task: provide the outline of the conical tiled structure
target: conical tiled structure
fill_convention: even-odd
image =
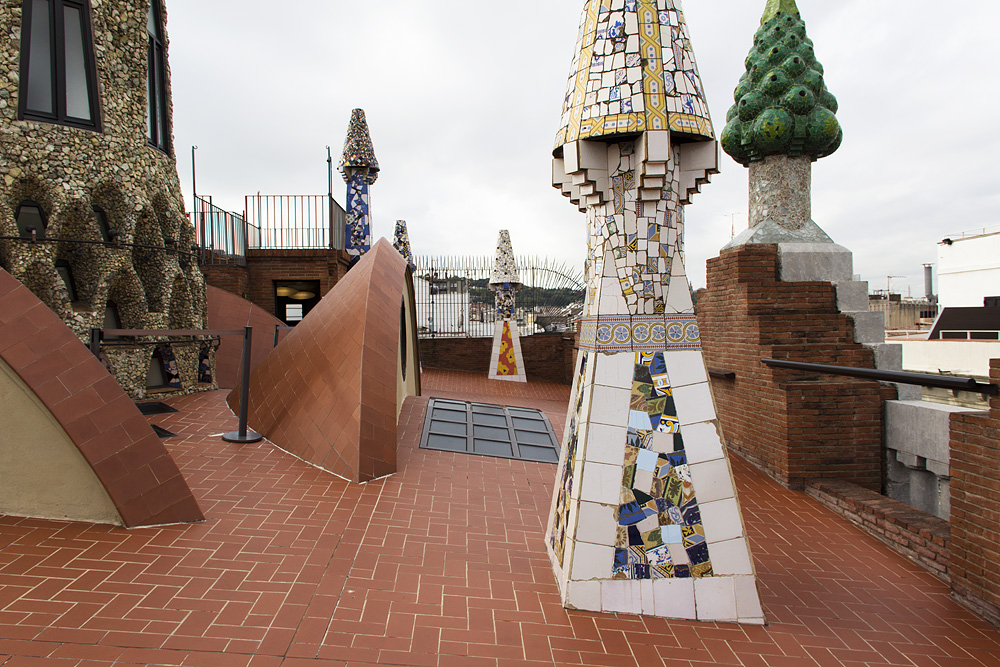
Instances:
[[[380,170],[374,151],[364,110],[355,108],[352,113],[339,169],[347,185],[346,236],[345,247],[353,262],[369,251],[371,244],[369,187],[377,180]]]
[[[393,245],[400,254],[406,261],[412,272],[415,271],[416,267],[413,257],[406,222],[405,220],[397,220],[395,225]]]
[[[554,184],[587,214],[589,229],[588,285],[574,388],[546,541],[565,605],[571,608],[720,621],[760,623],[764,620],[740,509],[715,411],[683,260],[684,205],[717,168],[717,146],[679,2],[673,0],[587,0],[554,156]]]
[[[517,327],[515,304],[516,293],[521,288],[521,284],[511,244],[508,230],[500,230],[493,272],[489,285],[496,297],[496,320],[489,374],[490,379],[526,382],[526,376]]]

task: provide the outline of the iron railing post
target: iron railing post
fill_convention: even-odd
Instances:
[[[247,429],[248,413],[252,330],[252,326],[245,326],[244,330],[241,381],[239,431],[226,433],[222,436],[224,441],[248,444],[260,441],[264,437],[260,434]]]
[[[98,328],[91,328],[90,333],[90,344],[89,346],[91,351],[95,357],[99,357],[100,353],[101,341],[103,337],[102,329]]]

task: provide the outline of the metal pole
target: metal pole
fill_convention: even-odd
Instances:
[[[277,345],[279,341],[279,326],[281,325],[275,325],[274,332],[273,342],[273,346],[271,347],[275,348]]]
[[[247,429],[249,394],[251,345],[252,341],[252,327],[247,325],[244,329],[240,403],[239,430],[235,432],[228,432],[222,436],[224,441],[242,443],[252,443],[260,441],[264,436]]]
[[[192,162],[192,177],[193,197],[197,198],[196,175],[196,167],[195,152],[199,146],[193,145],[191,150]]]
[[[333,178],[333,164],[330,146],[326,146],[328,157],[328,210],[329,220],[328,224],[329,230],[329,249],[335,249],[334,238],[334,231]]]
[[[90,335],[90,349],[95,357],[99,357],[100,353],[101,341],[103,337],[102,329],[96,328],[91,328]]]

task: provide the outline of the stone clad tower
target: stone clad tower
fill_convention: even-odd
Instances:
[[[695,619],[764,622],[752,562],[708,380],[683,259],[684,207],[717,168],[717,145],[679,0],[587,0],[554,153],[552,182],[586,214],[589,232],[587,289],[575,383],[547,535],[548,548],[566,607]]]
[[[374,151],[364,110],[354,109],[352,115],[339,168],[347,185],[346,236],[345,247],[353,263],[370,250],[371,243],[369,188],[377,179],[380,169]]]
[[[0,235],[0,265],[31,290],[83,340],[93,327],[140,329],[203,329],[207,324],[205,283],[197,263],[194,229],[186,216],[172,141],[172,109],[163,0],[31,0],[1,0],[0,29],[7,38],[0,47]],[[195,340],[158,346],[113,344],[101,350],[107,367],[133,399],[143,398],[148,392],[182,393],[213,386],[211,344]]]
[[[496,306],[496,317],[494,337],[489,372],[489,379],[526,382],[526,373],[518,334],[515,302],[516,294],[522,286],[512,248],[508,230],[500,230],[494,267],[489,286],[495,294]]]

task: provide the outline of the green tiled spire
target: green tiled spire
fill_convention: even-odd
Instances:
[[[746,69],[734,93],[735,103],[727,115],[727,123],[721,138],[723,149],[737,161],[746,166],[769,155],[807,156],[815,160],[833,153],[840,146],[843,134],[835,115],[838,107],[836,99],[826,88],[822,66],[816,59],[811,41],[794,0],[768,0],[760,27],[754,38],[754,45],[746,60]]]

